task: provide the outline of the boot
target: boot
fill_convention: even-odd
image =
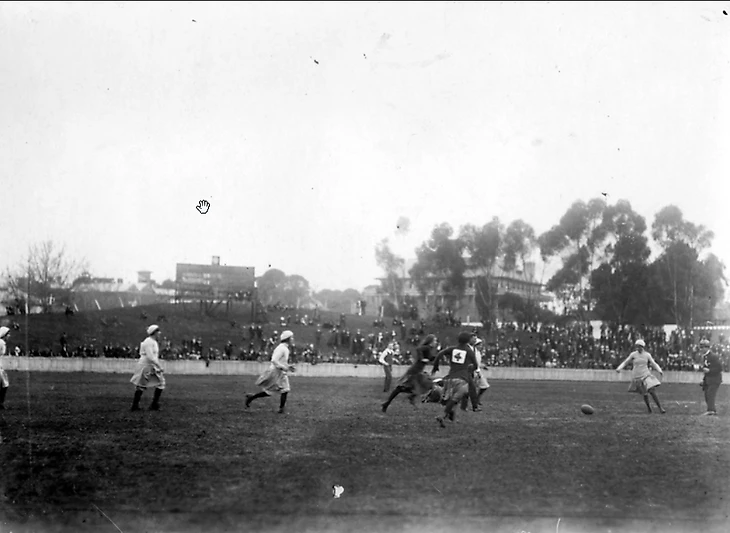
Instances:
[[[481,399],[483,395],[487,390],[486,388],[479,390],[477,398],[478,405],[481,406],[482,404],[482,403]]]
[[[5,409],[4,404],[5,398],[9,387],[4,387],[0,388],[0,410],[4,410]]]
[[[140,410],[139,403],[141,399],[143,392],[142,390],[136,390],[134,396],[133,405],[132,403],[131,411],[138,411]]]
[[[256,399],[261,398],[268,396],[265,392],[260,392],[258,393],[253,395],[249,394],[246,394],[246,397],[245,406],[248,410],[252,401]]]
[[[280,401],[280,406],[277,412],[279,414],[284,414],[285,412],[285,407],[288,395],[286,392],[281,394]]]
[[[157,411],[160,410],[159,401],[160,397],[162,393],[162,389],[155,389],[154,393],[153,400],[149,408],[149,410],[153,411]]]
[[[394,399],[402,392],[400,388],[401,387],[396,387],[391,393],[388,398],[385,402],[381,404],[381,409],[383,413],[386,413],[389,406]]]

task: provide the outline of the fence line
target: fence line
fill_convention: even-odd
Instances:
[[[15,371],[121,373],[133,374],[137,359],[36,357],[19,357],[13,356],[3,358],[3,365],[6,370]],[[631,374],[628,370],[618,374],[613,370],[508,367],[492,367],[486,373],[487,379],[509,380],[601,381],[606,382],[626,382]],[[268,367],[269,362],[237,361],[210,361],[209,366],[202,360],[176,360],[162,362],[166,375],[258,375]],[[314,365],[307,363],[297,364],[295,376],[310,377],[349,377],[378,378],[383,377],[383,369],[378,365],[365,365],[322,363]],[[702,372],[666,371],[662,379],[663,383],[699,383],[702,378]],[[398,365],[393,367],[393,378],[399,378],[406,370],[408,366]],[[730,384],[730,373],[724,372],[723,383]],[[438,374],[443,376],[444,372]]]

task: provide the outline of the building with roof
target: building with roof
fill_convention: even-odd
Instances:
[[[485,269],[467,270],[464,275],[466,282],[464,294],[453,310],[448,308],[450,297],[442,289],[444,278],[433,277],[430,289],[423,295],[419,290],[415,281],[411,277],[409,272],[416,260],[410,260],[405,263],[400,276],[403,288],[402,296],[404,301],[416,306],[419,316],[430,316],[439,312],[445,313],[449,311],[464,321],[478,321],[479,313],[476,304],[477,278],[489,274]],[[526,301],[535,302],[546,308],[554,305],[554,296],[544,292],[542,283],[536,279],[534,262],[527,262],[524,269],[517,269],[508,272],[500,266],[495,266],[492,270],[490,276],[493,289],[498,297],[509,293],[517,295]],[[363,299],[367,302],[366,315],[378,315],[385,302],[390,299],[382,288],[383,278],[378,278],[381,284],[367,286],[363,292]]]

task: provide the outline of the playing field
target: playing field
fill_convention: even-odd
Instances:
[[[658,391],[668,413],[648,415],[639,396],[626,393],[626,383],[536,382],[493,381],[480,413],[458,411],[456,423],[440,430],[434,418],[442,409],[433,403],[411,406],[403,396],[396,399],[385,416],[378,409],[384,398],[381,380],[293,377],[287,415],[277,415],[278,397],[263,399],[244,410],[243,391],[255,391],[252,377],[169,376],[160,412],[129,412],[133,391],[127,375],[10,372],[12,387],[0,418],[0,532],[186,532],[453,532],[725,532],[730,531],[730,401],[726,385],[719,392],[719,417],[697,417],[703,410],[701,391],[697,385],[663,384]],[[587,402],[597,410],[593,416],[582,415],[578,407]],[[345,489],[339,498],[332,497],[335,484]]]

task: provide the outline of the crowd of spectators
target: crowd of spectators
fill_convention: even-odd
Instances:
[[[567,368],[615,369],[634,348],[635,340],[644,339],[647,350],[664,370],[681,371],[696,371],[700,369],[701,361],[699,342],[702,336],[689,330],[675,329],[668,335],[662,327],[601,324],[599,335],[594,335],[593,325],[576,323],[570,326],[560,327],[552,325],[503,324],[497,328],[497,340],[487,344],[485,362],[490,366],[505,366]],[[712,347],[720,356],[724,371],[730,371],[730,343],[725,336],[719,335]]]
[[[633,349],[634,343],[639,337],[646,342],[646,349],[664,370],[698,371],[701,365],[699,343],[703,335],[676,328],[668,335],[662,327],[615,325],[603,324],[598,335],[590,324],[577,322],[567,326],[504,323],[491,330],[488,336],[478,328],[472,328],[484,341],[483,364],[494,367],[522,367],[615,369]],[[278,342],[279,332],[295,323],[314,328],[314,343],[295,345],[290,358],[295,363],[319,363],[378,364],[378,355],[392,342],[395,348],[394,364],[409,365],[416,346],[427,333],[444,324],[435,320],[430,325],[423,319],[407,322],[400,318],[374,320],[372,331],[349,330],[346,315],[341,314],[337,323],[315,323],[314,317],[296,314],[281,317],[274,325],[253,324],[243,328],[241,337],[222,346],[205,346],[201,338],[182,339],[175,343],[163,336],[160,340],[160,352],[162,360],[204,360],[207,364],[215,360],[268,361]],[[137,359],[139,345],[119,344],[98,346],[93,340],[71,347],[64,332],[59,342],[60,350],[31,350],[29,356],[52,357],[99,357]],[[713,349],[720,355],[724,371],[730,371],[730,342],[721,334],[713,343]],[[8,355],[24,355],[21,348],[17,346]],[[445,347],[451,340],[447,338],[438,339]]]

